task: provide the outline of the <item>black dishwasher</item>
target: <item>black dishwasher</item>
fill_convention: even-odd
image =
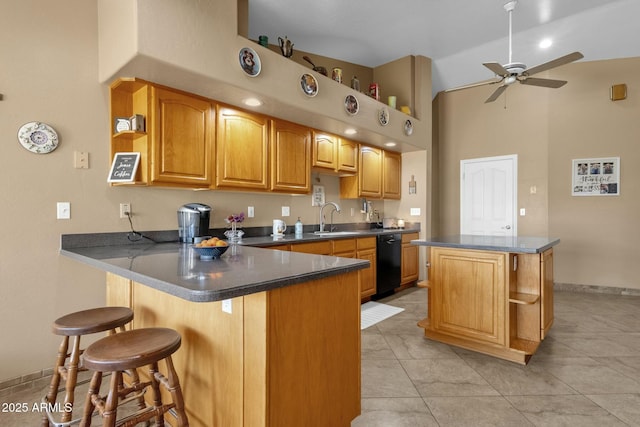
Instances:
[[[379,299],[392,294],[395,288],[399,287],[401,283],[401,246],[402,240],[400,232],[390,234],[380,234],[377,238],[377,290],[376,294],[372,296],[372,299]]]

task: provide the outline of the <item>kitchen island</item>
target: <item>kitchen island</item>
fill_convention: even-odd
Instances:
[[[204,261],[199,259],[189,246],[176,243],[136,243],[93,246],[78,246],[63,238],[61,254],[107,272],[107,304],[132,307],[134,313],[133,328],[160,326],[173,328],[182,335],[182,346],[173,357],[179,374],[191,426],[347,426],[360,414],[360,298],[357,275],[358,270],[368,267],[368,261],[233,245],[219,260]]]
[[[412,240],[412,244],[429,247],[428,280],[420,284],[428,290],[427,317],[418,324],[423,330],[427,338],[523,364],[527,364],[553,324],[553,248],[560,240],[540,237],[511,237],[458,235],[424,240]]]

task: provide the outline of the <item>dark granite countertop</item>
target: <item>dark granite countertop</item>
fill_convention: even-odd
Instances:
[[[133,243],[115,245],[82,247],[62,247],[60,254],[108,272],[127,278],[189,301],[198,302],[216,301],[250,294],[358,270],[369,267],[369,261],[328,256],[307,254],[238,245],[230,247],[220,259],[203,261],[194,252],[189,245],[177,243],[147,243],[140,241]]]
[[[275,238],[271,236],[244,237],[241,242],[242,245],[262,247],[292,243],[292,244],[324,240],[344,239],[349,238],[374,237],[383,234],[393,234],[416,233],[420,231],[419,229],[408,229],[381,229],[359,230],[347,230],[335,232],[318,234],[316,233],[304,233],[301,237],[297,237],[293,234],[286,234],[281,238]]]
[[[561,240],[556,238],[517,236],[513,237],[495,236],[457,235],[452,236],[436,237],[428,239],[411,240],[412,244],[424,246],[447,247],[465,249],[470,249],[505,252],[516,253],[540,253],[558,244]]]

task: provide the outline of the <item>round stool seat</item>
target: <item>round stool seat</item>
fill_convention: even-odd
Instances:
[[[115,329],[131,321],[134,315],[132,310],[126,307],[102,307],[75,312],[61,317],[54,321],[52,328],[53,333],[57,335],[70,336],[77,336],[90,334]]]
[[[164,359],[174,353],[181,346],[181,335],[174,330],[166,328],[142,328],[123,332],[100,339],[87,347],[83,356],[84,366],[89,369],[102,372],[117,371],[122,371],[143,366]]]

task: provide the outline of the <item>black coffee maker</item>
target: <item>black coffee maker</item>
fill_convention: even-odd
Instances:
[[[198,203],[190,203],[182,206],[177,210],[178,225],[179,241],[183,243],[196,243],[208,236],[209,231],[211,207],[207,205]]]

